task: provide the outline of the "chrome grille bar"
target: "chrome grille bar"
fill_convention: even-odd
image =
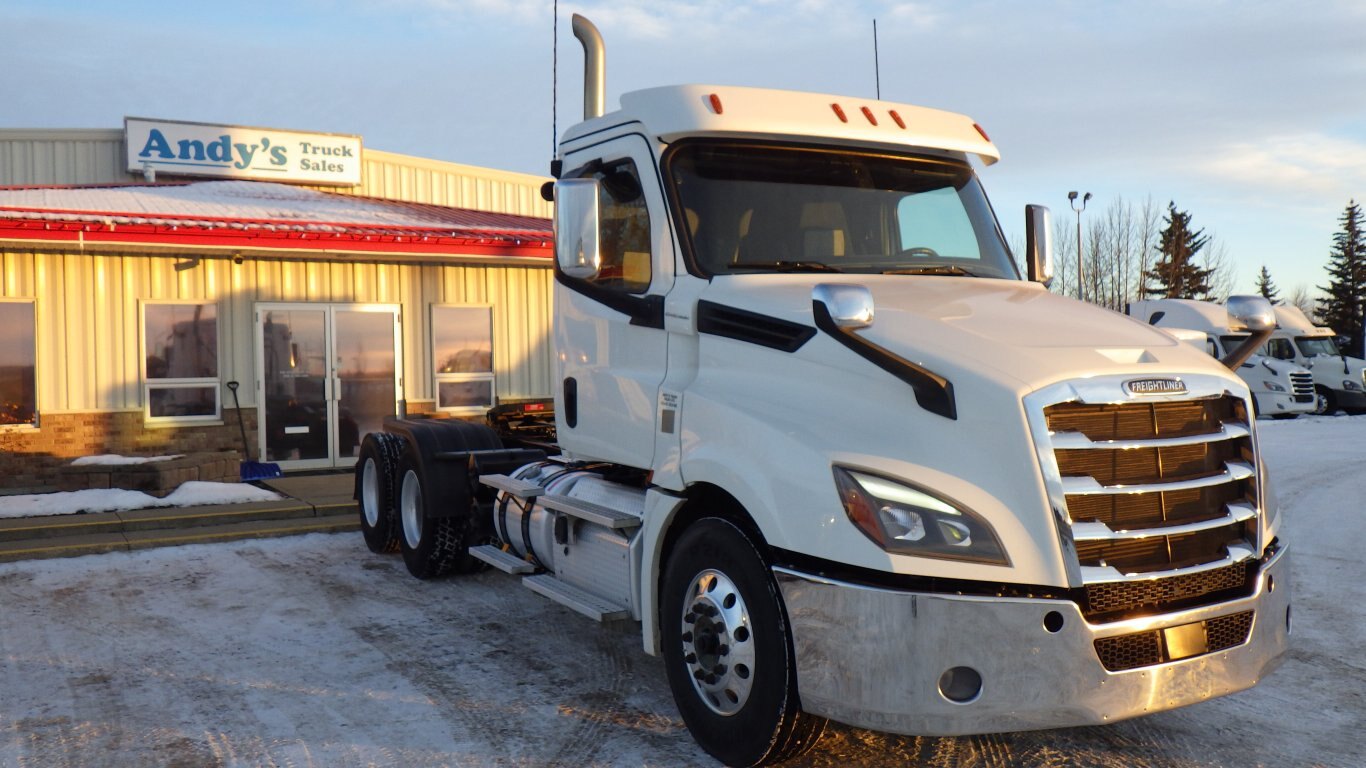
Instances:
[[[1052,433],[1051,438],[1054,449],[1091,449],[1120,450],[1185,446],[1235,439],[1249,436],[1250,432],[1244,425],[1233,423],[1226,423],[1219,432],[1169,438],[1158,438],[1138,440],[1124,440],[1092,441],[1082,433],[1073,431]]]
[[[1091,477],[1062,477],[1061,482],[1066,495],[1107,495],[1167,492],[1203,488],[1234,482],[1250,478],[1256,474],[1253,466],[1244,462],[1227,462],[1223,473],[1204,477],[1177,481],[1166,483],[1156,483],[1104,486]]]
[[[1135,572],[1125,573],[1112,566],[1081,566],[1083,580],[1088,584],[1141,581],[1152,579],[1177,577],[1201,573],[1239,563],[1255,556],[1251,547],[1245,540],[1227,547],[1227,556],[1219,560],[1187,567],[1156,572]]]
[[[1102,522],[1074,522],[1072,526],[1075,541],[1117,541],[1136,540],[1164,536],[1173,536],[1196,533],[1250,520],[1257,515],[1255,507],[1246,503],[1226,504],[1227,513],[1220,517],[1192,523],[1156,528],[1125,530],[1116,530]]]

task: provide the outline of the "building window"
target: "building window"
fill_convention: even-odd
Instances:
[[[433,365],[435,373],[436,409],[443,411],[485,411],[495,403],[495,391],[492,361],[492,328],[490,307],[433,305],[432,322]]]
[[[34,303],[30,301],[0,301],[0,427],[18,425],[35,425],[37,417],[36,392],[36,356]]]
[[[220,420],[217,306],[212,303],[145,303],[144,308],[144,391],[145,417],[150,422],[182,422],[215,421]]]

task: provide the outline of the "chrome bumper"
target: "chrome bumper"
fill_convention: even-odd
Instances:
[[[1053,600],[954,596],[863,587],[782,568],[773,569],[790,618],[802,709],[849,725],[908,735],[961,735],[1101,724],[1187,705],[1249,688],[1277,666],[1288,646],[1290,582],[1289,565],[1283,548],[1261,571],[1254,594],[1241,600],[1135,620],[1089,626],[1075,603]],[[1230,649],[1122,672],[1106,671],[1092,645],[1097,639],[1191,624],[1249,610],[1255,611],[1247,642]],[[969,667],[981,675],[981,692],[966,703],[955,703],[940,693],[940,675],[955,667]],[[1059,613],[1064,620],[1055,633],[1045,628],[1045,615]]]

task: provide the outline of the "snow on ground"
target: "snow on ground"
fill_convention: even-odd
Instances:
[[[0,766],[567,766],[714,766],[692,741],[674,708],[660,661],[643,653],[635,625],[599,626],[539,597],[499,572],[422,583],[407,576],[400,558],[369,554],[357,533],[174,548],[0,565]],[[1293,570],[1295,632],[1285,664],[1254,689],[1183,709],[1100,727],[956,738],[898,737],[834,725],[816,750],[796,766],[924,766],[930,768],[1220,768],[1361,768],[1366,751],[1366,659],[1359,648],[1366,622],[1366,416],[1261,422],[1261,448],[1275,478]]]
[[[101,454],[101,455],[78,457],[71,462],[71,466],[119,466],[134,465],[171,460],[181,458],[184,454],[147,457],[135,456],[125,456],[114,454]]]
[[[91,489],[56,493],[0,496],[0,518],[8,518],[120,511],[159,507],[182,507],[241,503],[278,500],[282,497],[275,492],[247,484],[188,481],[162,499],[138,491],[119,489]]]

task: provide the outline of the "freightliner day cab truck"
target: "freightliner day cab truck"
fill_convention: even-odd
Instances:
[[[504,445],[492,430],[455,420],[394,420],[366,438],[356,476],[364,533],[372,550],[399,547],[412,574],[429,577],[491,564],[557,602],[596,619],[638,621],[645,652],[662,655],[681,716],[702,748],[729,766],[775,763],[810,748],[829,720],[902,734],[951,735],[1104,723],[1202,701],[1252,686],[1279,662],[1290,635],[1289,569],[1244,382],[1210,357],[1141,322],[1046,292],[1050,253],[1046,210],[1027,210],[1028,282],[1019,275],[969,160],[996,162],[997,150],[970,118],[868,99],[728,87],[666,87],[624,94],[618,111],[602,115],[601,38],[576,16],[590,71],[585,120],[562,136],[556,173],[555,407],[558,453]],[[1260,298],[1230,301],[1230,314],[1260,342],[1274,321]]]
[[[1253,396],[1256,414],[1281,418],[1290,418],[1320,409],[1322,401],[1316,394],[1313,373],[1287,358],[1278,359],[1266,356],[1268,347],[1263,347],[1260,354],[1251,355],[1238,369],[1237,373],[1249,387]],[[1180,329],[1197,332],[1198,344],[1215,357],[1222,357],[1246,340],[1248,332],[1230,329],[1228,312],[1218,303],[1183,299],[1157,299],[1131,302],[1126,308],[1127,315],[1173,332]],[[1268,346],[1289,343],[1275,341],[1274,332]]]

